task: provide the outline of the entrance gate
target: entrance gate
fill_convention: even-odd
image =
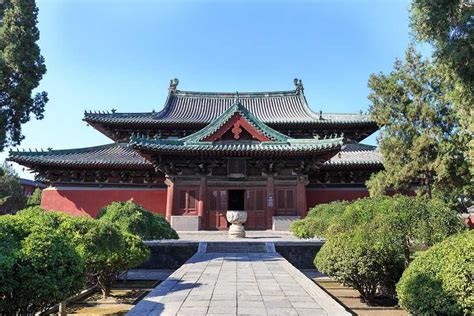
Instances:
[[[267,229],[266,222],[266,190],[262,189],[250,189],[245,190],[243,198],[244,210],[246,210],[248,215],[247,221],[244,225],[246,229]],[[227,230],[229,224],[226,219],[226,212],[228,208],[229,190],[208,190],[208,196],[206,229]]]

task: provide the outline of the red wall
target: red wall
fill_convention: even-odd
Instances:
[[[126,201],[133,198],[134,202],[141,205],[146,209],[152,212],[165,215],[166,201],[166,189],[112,189],[106,188],[83,189],[79,188],[75,189],[67,188],[48,188],[42,191],[42,200],[41,205],[44,209],[62,211],[71,215],[79,216],[84,215],[96,216],[101,208],[115,201]]]
[[[339,200],[345,200],[349,201],[369,196],[368,190],[365,188],[338,188],[340,189],[332,188],[316,188],[312,189],[306,189],[307,207],[310,209],[317,204],[321,204]]]

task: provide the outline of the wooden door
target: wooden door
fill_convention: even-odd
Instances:
[[[260,189],[251,189],[246,191],[246,203],[245,208],[247,211],[248,216],[247,221],[245,224],[245,229],[266,229],[266,190]]]
[[[226,210],[227,212],[227,191],[223,190],[209,190],[208,197],[208,222],[207,229],[215,230],[215,229],[219,230],[223,230],[227,229]]]

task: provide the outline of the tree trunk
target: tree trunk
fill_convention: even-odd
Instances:
[[[110,276],[101,276],[97,278],[97,284],[101,290],[103,295],[103,299],[105,299],[109,297],[110,296],[112,280],[114,278]]]
[[[404,261],[405,269],[407,268],[410,263],[411,259],[410,258],[410,254],[409,243],[408,239],[406,239],[404,249],[404,256],[405,260]]]

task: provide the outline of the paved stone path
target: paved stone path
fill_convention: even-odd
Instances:
[[[130,311],[128,315],[260,315],[350,315],[346,310],[309,279],[276,252],[272,243],[266,243],[267,253],[206,253],[206,243],[200,243],[199,251],[169,277],[159,285],[146,297]]]
[[[266,230],[268,231],[246,231],[246,239],[228,239],[228,231],[197,231],[191,232],[179,231],[178,233],[181,241],[197,241],[201,242],[212,241],[223,241],[238,242],[253,241],[266,242],[289,241],[309,241],[307,240],[302,240],[295,237],[291,232]],[[309,239],[312,240],[319,240],[317,239]]]

